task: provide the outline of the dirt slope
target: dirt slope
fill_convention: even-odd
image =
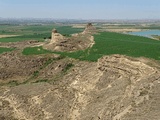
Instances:
[[[118,55],[114,55],[110,56],[105,56],[96,62],[88,62],[73,60],[74,67],[73,67],[63,76],[55,81],[53,84],[45,82],[43,83],[25,84],[17,86],[11,87],[4,86],[0,87],[0,120],[18,120],[22,119],[27,120],[159,120],[160,118],[160,92],[159,94],[160,86],[160,67],[159,63],[146,59],[135,59],[124,56]],[[49,69],[52,65],[54,66],[56,64],[50,64]]]

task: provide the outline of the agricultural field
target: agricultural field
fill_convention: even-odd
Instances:
[[[28,25],[22,24],[24,25],[0,25],[0,43],[16,42],[20,42],[34,40],[41,42],[45,41],[45,39],[51,38],[51,32],[53,28],[56,28],[62,35],[66,36],[70,36],[72,34],[82,32],[83,29],[77,28],[72,28],[72,26],[51,24],[47,24],[41,25],[42,24],[36,25]],[[13,49],[7,48],[1,48],[0,51],[0,53],[7,52],[7,51],[11,51]]]
[[[16,35],[18,36],[10,37],[0,38],[0,42],[15,42],[29,40],[33,40],[44,41],[44,39],[52,37],[51,36],[51,32],[53,28],[55,28],[62,34],[68,36],[71,34],[80,32],[84,29],[74,28],[71,27],[73,26],[65,26],[53,24],[46,25],[46,24],[44,25],[1,25],[0,28],[0,35]]]
[[[159,41],[144,37],[130,35],[118,33],[110,32],[104,32],[94,35],[95,44],[94,44],[92,48],[89,48],[83,51],[71,52],[72,53],[62,52],[52,52],[59,54],[82,60],[92,61],[96,61],[101,57],[105,55],[118,54],[130,56],[135,57],[144,57],[160,60],[160,41]],[[42,47],[35,47],[31,48],[28,48],[24,49],[23,54],[27,55],[32,54],[38,54],[51,53],[51,51],[47,51],[42,49]]]

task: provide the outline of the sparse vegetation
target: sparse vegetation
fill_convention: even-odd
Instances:
[[[34,71],[33,75],[33,79],[34,78],[38,77],[39,73],[39,71]]]
[[[63,73],[66,73],[70,68],[74,66],[75,65],[71,63],[67,63],[69,64],[66,64],[65,68],[63,69]]]
[[[8,52],[14,50],[16,48],[10,48],[0,47],[0,54],[4,52]]]
[[[44,65],[39,68],[42,69],[44,68],[53,62],[55,60],[53,58],[49,58],[44,64]]]
[[[11,81],[6,85],[11,86],[16,86],[20,84],[16,81],[14,80],[12,81]]]
[[[34,82],[32,83],[39,83],[44,82],[48,82],[48,79],[39,79],[41,80],[37,80]]]
[[[53,53],[53,52],[43,49],[41,45],[40,47],[29,47],[24,49],[22,53],[25,55],[35,55],[42,54]]]

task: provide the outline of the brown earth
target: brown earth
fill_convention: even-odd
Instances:
[[[13,37],[20,36],[22,35],[0,35],[0,38]]]
[[[125,28],[121,29],[123,28],[120,29],[115,29],[111,28],[113,29],[108,28],[104,31],[117,32],[123,33],[130,32],[138,32],[143,30],[141,29],[137,29],[129,28],[131,29],[128,28],[123,29]]]
[[[22,77],[22,81],[25,80],[25,75],[27,76],[30,74],[23,74],[27,71],[31,71],[39,70],[40,74],[26,83],[21,84],[11,87],[6,84],[0,87],[0,120],[72,120],[160,120],[160,92],[159,94],[160,86],[160,64],[155,61],[143,58],[132,58],[120,55],[105,56],[96,62],[89,62],[74,60],[69,58],[65,58],[57,59],[41,69],[38,68],[38,66],[43,66],[46,58],[46,56],[41,56],[31,57],[27,56],[23,58],[24,57],[18,57],[15,55],[9,58],[13,59],[5,59],[4,56],[11,56],[2,54],[1,57],[5,60],[10,67],[14,68],[15,73],[17,73],[16,70],[20,69],[19,71],[25,70],[20,74],[15,74],[7,78],[11,80],[14,75],[17,76]],[[75,65],[65,71],[66,65],[71,63]],[[34,82],[36,80],[46,78],[49,80],[48,81],[40,82]],[[20,63],[23,66],[28,66],[28,69],[22,69]],[[4,70],[8,71],[10,69],[5,66],[3,72]],[[5,63],[0,62],[2,67]],[[54,58],[57,56],[47,56]],[[8,63],[12,62],[12,64]]]
[[[27,47],[35,46],[39,46],[41,44],[45,44],[43,42],[39,42],[35,40],[29,40],[29,41],[15,42],[0,42],[0,47],[14,48],[16,48],[20,50],[22,50]]]

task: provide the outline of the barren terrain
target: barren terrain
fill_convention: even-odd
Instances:
[[[106,31],[115,32],[125,33],[126,32],[135,32],[142,31],[142,29],[132,29],[134,28],[126,29],[109,29],[111,28],[107,29]]]
[[[41,73],[34,79],[45,78],[50,79],[46,82],[38,82],[32,81],[15,86],[10,87],[5,85],[1,87],[0,98],[0,104],[1,108],[0,113],[0,119],[13,120],[18,120],[22,119],[27,120],[91,120],[89,119],[98,120],[98,119],[105,120],[147,120],[159,120],[160,116],[159,106],[160,104],[158,99],[160,98],[159,90],[160,86],[160,67],[159,63],[153,61],[145,58],[135,59],[120,55],[114,55],[110,56],[105,56],[96,62],[86,62],[75,60],[70,59],[66,59],[59,60],[50,64],[45,68],[39,71]],[[43,57],[38,58],[33,58],[28,61],[29,65],[25,64],[25,58],[23,58],[24,63],[23,67],[32,67],[27,69],[22,73],[18,74],[17,70],[21,71],[22,66],[15,68],[17,66],[14,66],[18,59],[12,62],[12,67],[16,74],[14,74],[10,71],[1,71],[1,75],[8,72],[7,81],[12,80],[16,77],[18,78],[22,78],[20,82],[25,81],[25,78],[31,74],[33,70],[37,69],[38,64],[43,64]],[[66,63],[71,63],[75,65],[65,74],[59,74],[64,70]],[[60,76],[53,80],[53,77],[57,75],[61,75]],[[35,61],[35,63],[29,63],[29,61]],[[0,81],[6,81],[3,77]],[[1,68],[5,65],[1,63]],[[19,58],[20,62],[22,58]],[[7,67],[3,68],[7,70]],[[13,58],[16,57],[14,54]],[[34,66],[30,66],[33,64]],[[31,73],[27,73],[30,71]]]
[[[19,36],[21,35],[0,35],[0,38],[13,37]]]

